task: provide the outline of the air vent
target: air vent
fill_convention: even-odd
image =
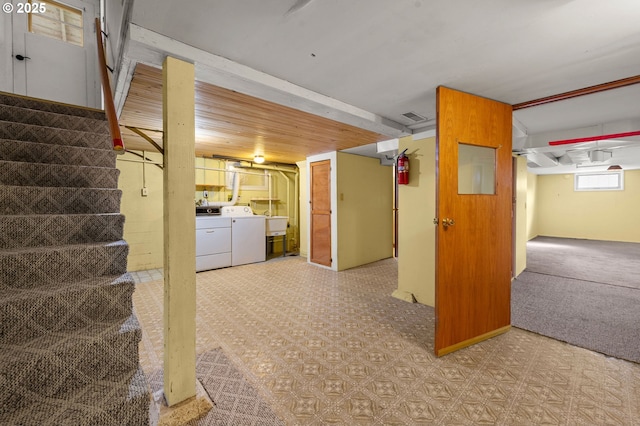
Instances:
[[[428,119],[427,118],[418,114],[414,112],[406,112],[408,113],[404,113],[401,115],[417,123],[418,122],[426,121]]]

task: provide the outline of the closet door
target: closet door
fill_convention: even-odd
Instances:
[[[324,160],[310,163],[311,187],[310,201],[311,219],[310,240],[311,238],[310,262],[330,267],[332,263],[331,252],[331,201],[330,160]]]

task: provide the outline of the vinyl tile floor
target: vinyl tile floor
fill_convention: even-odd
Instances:
[[[432,307],[404,302],[390,296],[397,287],[397,262],[389,259],[338,273],[312,265],[298,257],[286,257],[262,263],[197,273],[196,348],[197,354],[220,347],[280,418],[288,425],[409,425],[427,424],[458,425],[494,424],[501,425],[640,425],[640,365],[612,358],[516,328],[500,336],[440,358],[433,356],[434,311]],[[162,319],[163,281],[158,279],[137,283],[133,304],[143,329],[140,352],[142,368],[148,373],[162,367]]]

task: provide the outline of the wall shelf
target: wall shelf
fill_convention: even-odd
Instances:
[[[225,187],[225,185],[211,184],[197,184],[195,185],[196,189],[203,188],[221,188]]]

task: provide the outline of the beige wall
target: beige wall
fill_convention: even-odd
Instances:
[[[528,221],[527,201],[528,193],[528,177],[526,157],[516,157],[516,175],[515,190],[516,194],[515,231],[514,276],[518,276],[526,267],[526,243],[528,239],[527,225]]]
[[[640,242],[640,226],[638,226],[638,211],[640,211],[640,170],[624,172],[624,191],[608,191],[578,192],[574,191],[574,178],[572,174],[538,176],[537,199],[538,234],[548,236],[632,242]]]
[[[143,164],[129,161],[141,161],[140,157],[130,153],[118,157],[117,167],[120,171],[118,187],[122,190],[121,212],[125,215],[124,239],[129,243],[128,270],[134,271],[159,268],[163,268],[163,170],[152,164]],[[144,152],[144,156],[155,162],[162,164],[163,159],[160,153]],[[141,191],[144,181],[147,189],[147,196],[142,196]]]
[[[251,207],[255,214],[289,217],[289,227],[287,231],[287,251],[297,250],[300,244],[295,216],[296,212],[295,205],[295,181],[297,177],[295,173],[285,171],[283,177],[278,170],[266,170],[271,177],[271,194],[272,202],[270,207],[268,202],[269,194],[268,185],[263,189],[246,189],[250,186],[260,186],[269,182],[264,177],[265,170],[257,167],[253,168],[239,168],[239,172],[246,172],[251,174],[241,173],[241,187],[236,205],[247,205]],[[199,157],[195,159],[196,174],[195,201],[204,200],[204,190],[208,191],[207,202],[227,202],[232,196],[231,182],[227,182],[228,174],[223,171],[211,169],[226,169],[227,165],[226,160]],[[273,252],[282,252],[282,238],[276,237],[273,243]],[[287,187],[287,177],[290,181]]]
[[[407,294],[411,294],[420,303],[431,306],[435,306],[435,282],[436,228],[433,223],[436,211],[435,137],[414,141],[411,136],[400,139],[399,150],[408,149],[407,153],[410,160],[409,185],[399,185],[398,222],[398,291]]]
[[[204,199],[203,190],[208,190],[208,202],[227,202],[232,195],[231,182],[227,182],[227,173],[215,169],[226,169],[227,163],[223,160],[198,157],[195,159],[196,169],[196,184],[194,196],[196,200]],[[269,195],[267,180],[262,177],[264,170],[260,169],[239,168],[239,172],[245,172],[250,174],[241,173],[241,187],[236,205],[250,205],[256,214],[267,214],[269,207],[268,199]],[[291,183],[289,197],[287,197],[287,186],[286,179],[278,171],[269,170],[265,171],[271,174],[272,188],[271,196],[273,200],[271,204],[271,215],[293,216],[294,188]],[[257,186],[265,184],[265,189],[247,189],[248,186]],[[288,173],[292,178],[295,174]]]
[[[124,232],[124,237],[130,246],[127,270],[136,271],[163,267],[163,171],[151,163],[144,166],[144,179],[149,194],[145,197],[141,196],[141,189],[143,185],[143,165],[138,162],[130,162],[125,160],[141,161],[140,157],[128,153],[118,158],[117,167],[120,171],[119,187],[123,192],[121,211],[126,217]],[[298,247],[299,242],[294,239],[295,219],[295,196],[294,173],[287,173],[291,180],[289,186],[289,197],[287,197],[287,180],[277,171],[271,171],[272,179],[272,196],[275,200],[272,204],[272,215],[289,216],[291,226],[288,230],[288,251]],[[226,187],[224,179],[224,172],[208,172],[205,180],[204,170],[196,170],[196,179],[200,184],[194,187],[194,202],[203,198],[203,190],[207,188],[210,201],[226,201],[232,194],[231,189]],[[256,213],[261,214],[268,210],[268,201],[255,201],[256,198],[268,198],[268,190],[240,190],[238,205],[250,205]],[[224,161],[207,159],[206,165],[203,158],[196,158],[196,167],[224,168]],[[145,152],[146,157],[156,162],[162,163],[162,154]],[[281,238],[276,238],[274,244],[274,252],[280,252],[282,248]]]
[[[380,165],[379,159],[343,153],[337,153],[337,178],[338,270],[344,270],[393,256],[392,247],[393,167]]]
[[[527,240],[535,238],[538,234],[537,190],[538,180],[538,176],[531,173],[527,173],[527,188],[526,209],[527,231]]]

